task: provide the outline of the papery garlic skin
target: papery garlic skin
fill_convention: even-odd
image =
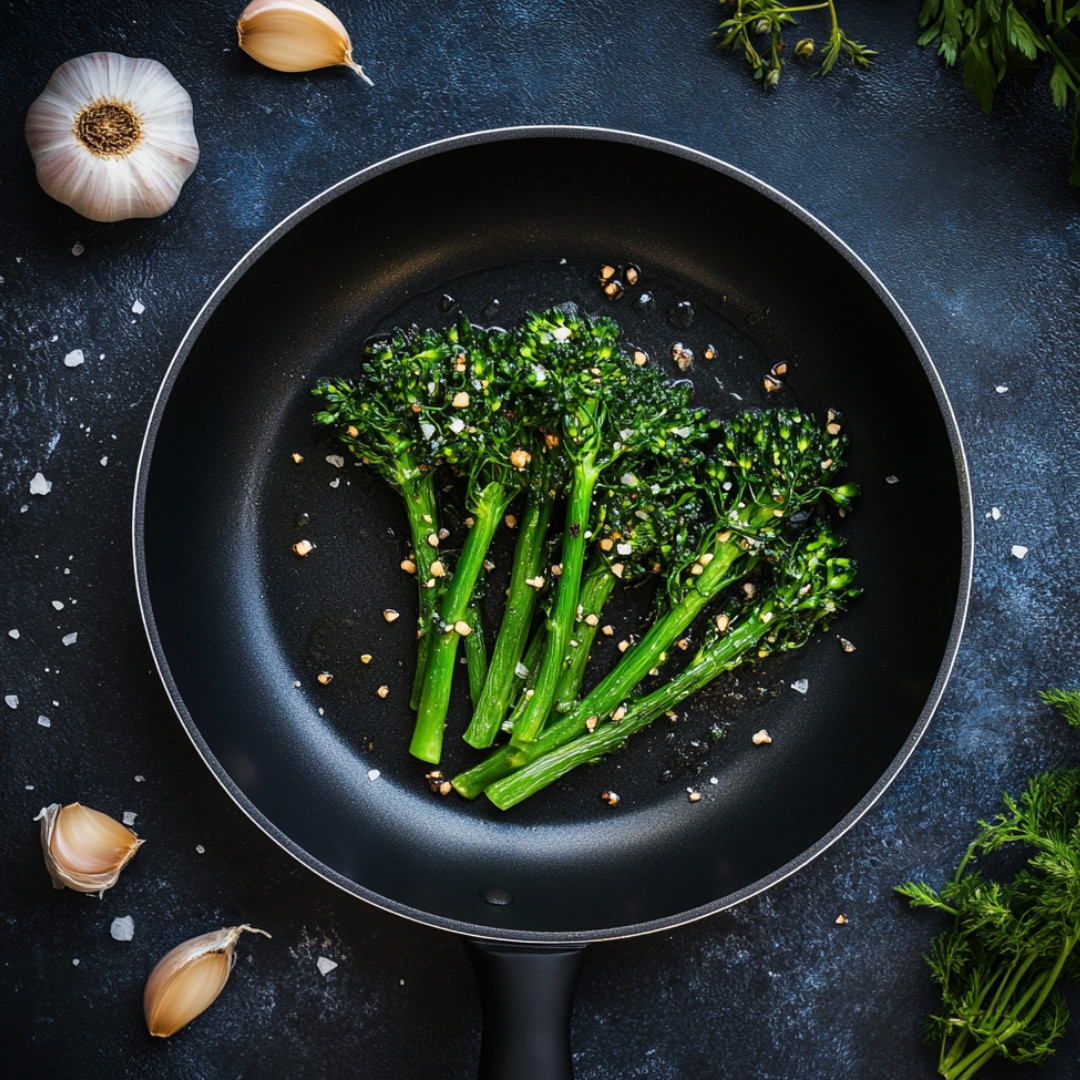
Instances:
[[[240,15],[237,25],[239,47],[258,62],[275,70],[286,72],[305,72],[333,66],[348,66],[371,86],[372,82],[353,58],[351,40],[342,22],[329,8],[315,0],[252,0]]]
[[[104,813],[83,806],[77,802],[63,806],[55,803],[43,808],[34,820],[41,820],[41,842],[47,870],[56,889],[69,888],[80,892],[101,895],[116,883],[121,872],[144,842],[134,832]]]
[[[25,135],[36,166],[38,182],[49,195],[92,220],[104,222],[161,216],[175,204],[182,186],[198,164],[199,150],[193,127],[191,97],[164,66],[152,59],[135,59],[108,51],[78,57],[60,66],[27,111]]]
[[[188,940],[170,950],[157,964],[148,978],[144,991],[144,1014],[149,1034],[159,1037],[169,1037],[196,1018],[214,1002],[224,988],[235,962],[234,949],[240,934],[246,931],[272,937],[265,931],[244,924],[214,931]]]

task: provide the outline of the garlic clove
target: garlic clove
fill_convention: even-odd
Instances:
[[[350,38],[340,19],[328,8],[315,0],[252,0],[241,14],[237,24],[239,47],[258,62],[275,70],[286,72],[301,72],[336,66],[351,67],[369,86],[374,84],[353,58]]]
[[[55,803],[43,808],[34,820],[41,820],[41,841],[46,865],[55,889],[67,887],[80,892],[102,894],[116,883],[122,870],[143,843],[131,830],[106,814],[83,806],[77,802],[63,806]]]
[[[214,1002],[224,988],[235,962],[234,951],[236,940],[245,931],[272,936],[264,931],[244,924],[218,930],[192,938],[176,946],[162,957],[149,975],[144,991],[144,1015],[150,1035],[161,1037],[169,1037],[196,1018]]]
[[[40,185],[49,195],[92,220],[110,222],[127,218],[160,216],[175,204],[182,186],[197,164],[199,151],[193,128],[191,98],[162,64],[150,59],[136,59],[103,51],[76,58],[60,66],[27,112],[25,131]]]

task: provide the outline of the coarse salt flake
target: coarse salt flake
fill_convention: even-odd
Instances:
[[[37,723],[41,726],[47,728],[51,727],[51,721],[48,717],[40,714],[37,718]]]
[[[113,939],[120,941],[129,941],[133,939],[134,933],[134,919],[130,916],[124,916],[113,919],[110,928],[110,933]]]
[[[319,956],[316,961],[316,965],[320,973],[325,976],[331,971],[335,969],[339,964],[323,956]]]
[[[344,457],[340,455],[332,454],[326,456],[325,460],[331,465],[337,468],[342,468],[345,463]]]
[[[886,483],[891,485],[895,484],[899,482],[899,478],[895,475],[891,474],[886,477]]]
[[[145,305],[139,300],[135,300],[131,308],[132,314],[141,315],[145,310]]]
[[[64,635],[61,640],[63,645],[68,646],[72,645],[77,641],[78,633],[76,632],[71,632],[71,633]]]
[[[15,640],[17,640],[21,637],[19,629],[14,628],[8,631],[8,636]]]
[[[1001,516],[1001,510],[997,506],[991,508],[989,515],[992,520],[996,521],[1000,520]]]
[[[801,694],[806,694],[808,690],[808,680],[804,678],[797,680],[791,684],[791,689],[792,689]]]
[[[58,611],[63,609],[65,605],[64,605],[63,601],[58,600],[52,600],[51,604],[54,609]]]
[[[1005,385],[997,385],[994,390],[999,394],[1003,394],[1009,392],[1009,387]]]
[[[99,462],[101,466],[107,466],[108,462],[108,456],[102,456]]]
[[[13,710],[18,708],[19,704],[19,697],[15,694],[9,694],[4,696],[4,701],[7,706]]]
[[[74,349],[66,354],[63,359],[63,362],[66,367],[73,368],[82,365],[86,359],[82,349]]]
[[[47,480],[39,470],[29,483],[29,490],[32,495],[46,495],[52,490],[52,482]]]
[[[370,769],[367,774],[369,781],[374,781],[378,779],[381,775],[380,770],[376,769]]]
[[[130,811],[124,811],[122,815],[122,821],[125,826],[134,826],[137,815],[136,812]]]
[[[1022,560],[1027,555],[1029,550],[1026,546],[1020,545],[1013,545],[1011,549],[1011,554],[1016,558]]]

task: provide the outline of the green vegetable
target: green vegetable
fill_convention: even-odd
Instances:
[[[1080,3],[1065,4],[1064,0],[924,0],[918,20],[923,31],[918,40],[921,45],[937,42],[938,52],[950,67],[961,60],[963,84],[974,93],[984,112],[991,111],[997,88],[1009,74],[1029,83],[1048,70],[1050,95],[1056,107],[1071,111],[1071,147],[1069,183],[1077,187],[1080,182]]]
[[[840,55],[847,55],[858,67],[869,67],[876,52],[848,38],[839,25],[835,0],[802,4],[779,3],[774,0],[719,0],[724,7],[734,7],[734,11],[720,23],[714,34],[719,48],[731,51],[741,50],[754,73],[765,88],[772,89],[779,84],[783,63],[781,55],[784,45],[784,32],[798,23],[795,15],[827,9],[830,19],[828,36],[822,51],[822,62],[816,74],[825,75],[832,69]],[[812,38],[804,37],[794,45],[795,55],[801,57],[813,56],[816,46]],[[764,38],[765,45],[756,44],[757,40]]]
[[[1042,1065],[1054,1052],[1053,1043],[1063,1034],[1068,1014],[1057,983],[1080,978],[1080,816],[1080,768],[1033,776],[1019,799],[1004,795],[1004,810],[992,822],[979,822],[980,829],[950,880],[938,892],[924,882],[910,882],[896,889],[914,907],[931,907],[949,915],[952,924],[933,939],[927,961],[942,994],[942,1012],[931,1020],[930,1036],[939,1046],[938,1073],[949,1080],[968,1080],[995,1057]],[[1043,692],[1042,699],[1059,708],[1071,724],[1080,727],[1080,690]]]
[[[432,764],[439,761],[462,640],[474,713],[463,738],[476,748],[489,748],[505,732],[510,740],[453,781],[458,792],[472,797],[504,778],[489,794],[497,805],[510,806],[583,758],[606,752],[656,715],[726,669],[803,641],[813,625],[836,613],[851,594],[849,564],[835,555],[840,541],[815,517],[823,505],[848,506],[857,491],[837,479],[846,445],[838,413],[819,421],[795,409],[744,412],[721,424],[691,402],[691,385],[674,381],[623,347],[614,321],[586,316],[570,305],[533,315],[512,331],[479,329],[463,318],[446,331],[400,331],[368,351],[360,378],[324,380],[313,389],[325,406],[315,417],[402,493],[410,525],[419,587],[419,642],[411,754]],[[610,596],[653,579],[653,610],[649,627],[602,678],[593,678],[588,660]],[[513,505],[518,526],[506,602],[497,613],[486,593],[493,541]],[[721,618],[696,659],[649,697],[642,688],[657,677],[695,621]],[[470,514],[463,538],[440,528],[440,499],[456,491]],[[481,615],[497,631],[489,654]]]

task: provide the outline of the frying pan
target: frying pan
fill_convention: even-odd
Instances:
[[[531,128],[484,132],[427,145],[361,171],[299,209],[253,248],[213,293],[180,345],[153,408],[139,465],[134,520],[136,579],[148,637],[166,689],[198,752],[246,814],[300,862],[348,892],[406,918],[467,936],[486,1003],[481,1076],[570,1077],[567,1022],[576,967],[585,943],[671,928],[740,902],[798,870],[848,830],[885,790],[914,749],[940,698],[959,643],[970,583],[972,514],[961,440],[942,384],[908,319],[865,265],[819,222],[768,186],[718,160],[656,139],[597,129]],[[440,326],[462,314],[479,323],[511,325],[527,311],[566,302],[617,318],[627,339],[694,386],[696,398],[720,416],[771,403],[841,411],[851,442],[846,476],[863,489],[852,513],[840,522],[864,592],[828,636],[720,681],[627,750],[574,774],[510,811],[433,793],[407,750],[416,584],[397,568],[408,544],[397,497],[313,428],[310,388],[319,376],[356,373],[365,339],[402,325]],[[449,774],[477,759],[458,739],[468,702],[456,688],[443,768]],[[595,272],[603,263],[639,271],[616,300],[602,294]],[[622,599],[613,616],[630,633],[648,606],[642,591]],[[689,373],[670,366],[675,342],[695,353]],[[779,361],[787,365],[782,385],[767,392],[762,377]],[[773,743],[755,747],[749,735],[765,726]],[[305,559],[291,550],[299,538],[316,545]],[[616,808],[598,798],[607,789],[621,795]]]

